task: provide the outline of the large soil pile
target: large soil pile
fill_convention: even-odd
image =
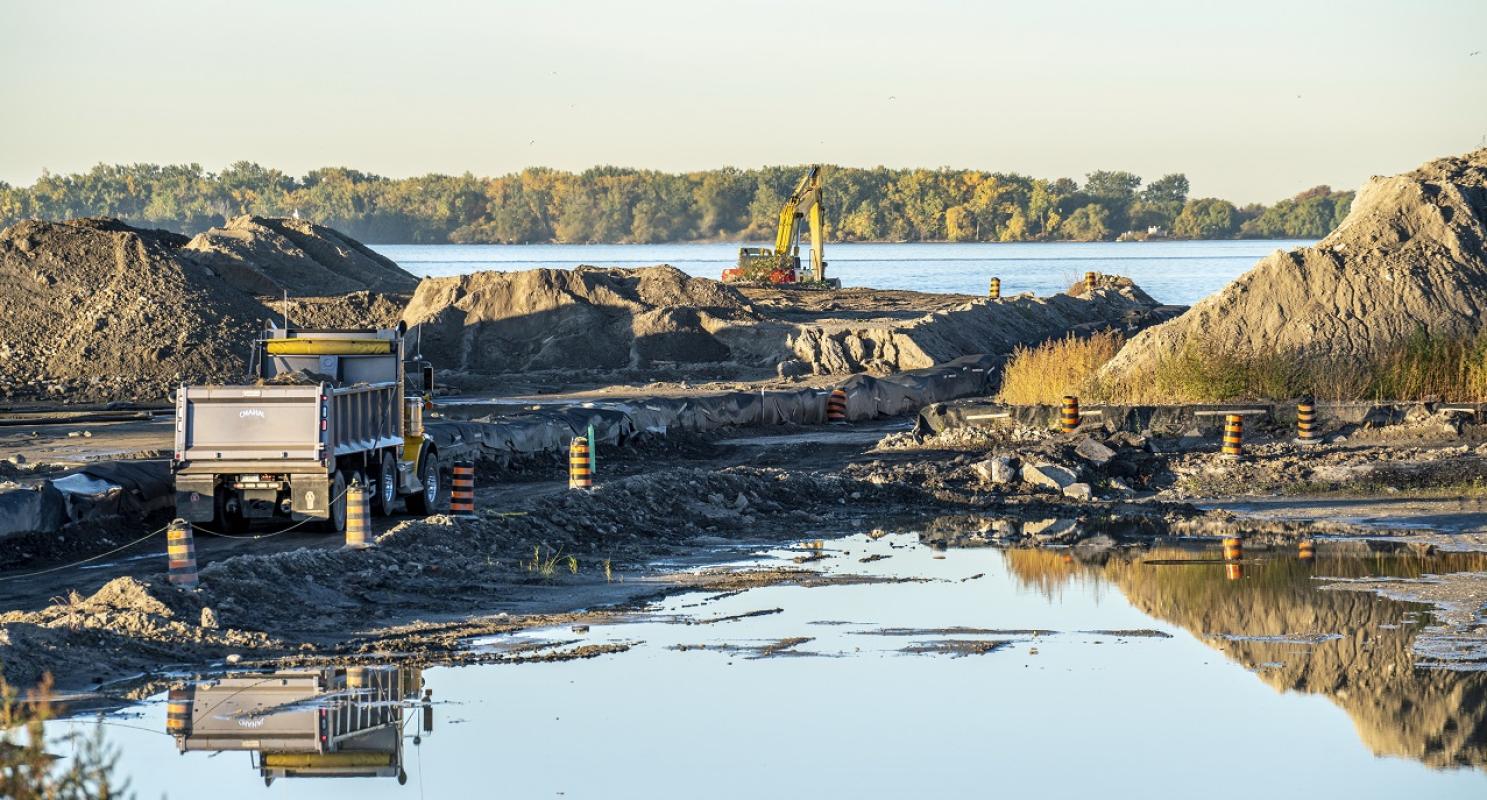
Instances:
[[[85,219],[64,223],[24,221],[0,232],[0,318],[4,318],[5,334],[0,340],[0,394],[65,399],[146,399],[164,397],[171,386],[182,381],[220,381],[241,377],[252,335],[272,312],[207,267],[177,256],[186,238],[167,232],[136,229],[112,219]]]
[[[695,363],[729,361],[731,349],[714,334],[735,323],[750,323],[758,319],[741,295],[715,281],[691,277],[668,265],[633,270],[583,267],[572,270],[542,269],[518,272],[483,272],[465,276],[423,280],[402,317],[410,326],[421,325],[421,352],[442,366],[486,375],[547,369],[616,369],[648,366],[656,362]]]
[[[328,228],[299,219],[267,218],[245,215],[233,219],[224,226],[197,235],[184,247],[187,252],[248,293],[278,297],[286,290],[291,296],[324,296],[360,291],[406,293],[414,291],[419,279],[357,241]]]
[[[1101,372],[1117,382],[1121,375],[1144,375],[1162,360],[1194,343],[1219,352],[1296,353],[1324,359],[1340,366],[1364,364],[1372,356],[1423,329],[1436,336],[1470,335],[1483,330],[1487,295],[1487,148],[1462,156],[1436,160],[1404,175],[1373,179],[1359,191],[1346,221],[1317,245],[1271,255],[1217,294],[1204,299],[1178,318],[1137,335]]]

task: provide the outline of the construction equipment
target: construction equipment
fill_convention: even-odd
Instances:
[[[826,263],[823,259],[824,229],[822,192],[819,166],[811,166],[781,208],[774,249],[750,247],[741,247],[737,267],[724,270],[721,278],[726,282],[765,283],[779,285],[797,285],[813,288],[840,288],[840,280],[825,278]],[[810,234],[810,269],[802,270],[799,250],[802,219],[808,219]]]
[[[175,739],[179,751],[250,751],[250,761],[267,785],[280,778],[319,777],[392,777],[405,784],[403,737],[405,721],[411,712],[420,713],[413,740],[416,746],[433,731],[432,692],[424,690],[421,669],[397,666],[353,666],[294,669],[206,679],[170,693],[173,712],[166,729]]]
[[[432,391],[432,367],[419,359],[404,360],[405,324],[378,330],[293,330],[270,327],[255,342],[252,362],[257,381],[251,385],[178,387],[172,467],[178,517],[191,522],[212,522],[216,531],[243,531],[253,519],[322,520],[334,532],[346,529],[346,488],[356,482],[370,491],[372,512],[388,515],[402,496],[410,513],[432,513],[440,491],[440,453],[424,427],[423,411]],[[404,371],[410,362],[421,372],[423,396],[407,396]]]

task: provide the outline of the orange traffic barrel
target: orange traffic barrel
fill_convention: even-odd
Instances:
[[[828,423],[844,424],[848,423],[847,408],[847,392],[841,388],[836,388],[831,391],[826,404],[826,414]]]
[[[989,283],[988,297],[991,299],[999,299],[1001,295],[1001,282],[999,277],[991,277]]]
[[[195,588],[198,583],[197,565],[195,556],[193,530],[191,524],[179,518],[169,524],[167,531],[168,578],[171,584],[184,588]]]
[[[1222,441],[1222,455],[1226,458],[1238,460],[1242,455],[1243,417],[1236,414],[1227,414],[1225,418],[1224,429]]]
[[[1227,537],[1223,539],[1223,555],[1225,560],[1234,561],[1243,558],[1243,548],[1242,539],[1235,537]]]
[[[1085,287],[1088,292],[1093,292],[1097,287],[1097,282],[1098,276],[1096,272],[1092,271],[1085,272]]]
[[[370,531],[370,504],[369,494],[359,480],[355,480],[346,490],[346,509],[345,546],[354,549],[363,549],[369,546],[367,540]]]
[[[469,460],[454,462],[451,484],[451,512],[453,516],[464,518],[475,518],[475,469],[474,462]]]
[[[1060,429],[1066,433],[1071,433],[1077,430],[1081,422],[1081,417],[1078,396],[1063,396],[1060,417]]]
[[[1243,579],[1243,566],[1238,563],[1229,563],[1225,565],[1225,574],[1228,581],[1237,581]]]
[[[190,735],[192,726],[192,709],[194,697],[194,688],[173,688],[168,691],[167,702],[166,733],[173,735]]]
[[[1308,539],[1303,539],[1298,546],[1298,555],[1301,560],[1311,560],[1315,558],[1315,547],[1313,541]]]
[[[1313,445],[1320,444],[1322,440],[1316,429],[1316,409],[1314,399],[1310,396],[1306,396],[1299,401],[1297,407],[1297,436],[1294,443],[1302,445]]]
[[[577,436],[571,441],[569,455],[569,489],[591,489],[593,485],[593,474],[591,469],[589,443],[587,437]]]

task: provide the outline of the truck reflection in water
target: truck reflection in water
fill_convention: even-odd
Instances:
[[[166,726],[181,751],[251,751],[251,761],[268,786],[279,777],[395,777],[400,784],[405,782],[403,743],[410,723],[415,747],[432,731],[431,691],[424,690],[421,670],[394,666],[326,667],[224,677],[169,690]]]

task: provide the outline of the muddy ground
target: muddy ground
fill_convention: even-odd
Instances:
[[[8,680],[27,683],[50,671],[64,688],[118,690],[173,669],[206,669],[227,663],[272,665],[310,658],[407,657],[441,660],[475,658],[462,644],[471,636],[554,624],[575,614],[610,613],[662,593],[701,586],[727,591],[758,583],[821,580],[810,564],[819,556],[809,543],[853,532],[916,530],[932,545],[1065,548],[1084,553],[1167,536],[1245,536],[1258,543],[1328,536],[1394,535],[1430,548],[1444,536],[1471,546],[1480,527],[1443,528],[1432,516],[1445,503],[1476,503],[1470,484],[1483,468],[1474,442],[1480,430],[1420,432],[1403,446],[1357,436],[1304,451],[1258,434],[1250,456],[1236,464],[1219,459],[1215,444],[1023,430],[959,430],[917,439],[902,420],[872,425],[758,429],[661,442],[601,459],[600,486],[590,493],[568,491],[556,461],[534,462],[480,475],[478,519],[395,519],[382,522],[374,548],[351,552],[323,533],[255,531],[251,540],[198,536],[201,587],[184,591],[165,582],[160,537],[81,566],[57,558],[0,576],[0,656]],[[803,542],[798,569],[743,575],[716,567],[762,546]],[[1301,468],[1313,476],[1338,471],[1323,498],[1288,495]],[[1338,520],[1337,504],[1367,496],[1382,510],[1368,519]],[[1369,464],[1389,465],[1395,507],[1376,497],[1379,474],[1356,469]],[[1473,608],[1450,634],[1472,633]],[[1268,513],[1260,504],[1288,501],[1287,513]]]

